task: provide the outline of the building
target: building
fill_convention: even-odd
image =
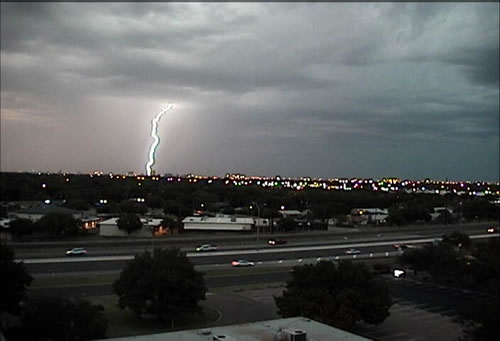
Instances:
[[[431,219],[433,221],[435,221],[441,218],[441,219],[445,220],[448,219],[453,216],[453,210],[449,208],[445,207],[433,207],[433,211],[434,212],[430,213]]]
[[[128,232],[126,230],[122,230],[118,228],[117,222],[119,218],[115,217],[100,222],[100,229],[99,234],[102,236],[128,236]],[[136,230],[132,231],[130,235],[136,237],[152,237],[152,233],[161,226],[162,219],[140,218],[143,225],[141,229]]]
[[[254,219],[249,217],[220,216],[213,217],[203,216],[187,216],[182,222],[184,225],[184,230],[191,230],[214,231],[251,231],[255,223]]]
[[[7,207],[8,209],[8,215],[12,220],[17,219],[28,219],[35,222],[42,218],[45,215],[49,213],[59,213],[72,215],[74,219],[78,219],[82,220],[86,219],[95,218],[95,209],[92,209],[84,211],[71,209],[64,206],[65,202],[64,200],[48,200],[44,201],[20,201],[2,202],[2,206]]]
[[[284,218],[291,217],[296,219],[305,217],[307,213],[297,210],[278,210],[279,214]]]
[[[97,231],[98,228],[102,219],[97,217],[87,217],[89,218],[84,218],[80,220],[80,226],[83,231],[89,232],[93,232]]]
[[[385,224],[388,216],[388,209],[372,208],[355,208],[351,210],[351,212],[347,217],[348,223],[351,225],[364,225],[373,224],[377,225],[381,224]]]
[[[370,339],[333,327],[315,321],[304,317],[294,317],[264,321],[235,325],[223,326],[203,329],[180,331],[156,334],[106,339],[116,341],[179,341],[285,341],[331,341],[335,340],[350,341],[370,341]]]

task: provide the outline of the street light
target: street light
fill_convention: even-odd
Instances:
[[[259,241],[259,224],[258,226],[260,219],[260,208],[258,204],[256,202],[252,201],[252,205],[253,203],[256,207],[258,212],[258,218],[256,223],[257,235],[257,241]],[[251,211],[253,208],[251,205],[250,207]]]

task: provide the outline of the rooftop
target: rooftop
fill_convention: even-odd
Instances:
[[[215,340],[240,341],[275,341],[290,340],[284,337],[287,332],[296,334],[307,333],[307,341],[331,341],[335,340],[348,341],[369,341],[370,339],[329,326],[304,317],[294,317],[290,318],[279,319],[242,324],[216,327],[208,329],[199,329],[138,336],[107,339],[106,340],[124,341],[128,340],[141,341],[211,341]]]
[[[254,224],[254,219],[246,217],[246,218],[242,217],[226,216],[222,217],[218,216],[219,217],[196,216],[190,216],[185,218],[182,222],[185,223],[205,223],[228,224]]]

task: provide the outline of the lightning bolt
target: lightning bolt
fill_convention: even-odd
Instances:
[[[151,168],[155,162],[155,152],[160,140],[157,134],[158,123],[162,116],[168,111],[173,110],[173,104],[169,103],[167,107],[155,115],[155,116],[151,122],[152,129],[151,130],[151,136],[154,140],[150,148],[149,153],[149,159],[145,166],[147,175],[150,176],[152,172]]]

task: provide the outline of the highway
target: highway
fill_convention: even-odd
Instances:
[[[86,247],[91,256],[126,255],[135,254],[151,248],[153,243],[158,247],[176,246],[187,252],[194,250],[197,245],[204,244],[217,244],[222,251],[227,250],[251,248],[266,248],[268,238],[283,238],[288,240],[288,245],[297,246],[310,246],[326,244],[340,244],[353,240],[368,240],[373,239],[381,241],[401,237],[407,238],[412,236],[416,238],[433,237],[440,237],[444,234],[458,230],[468,234],[484,233],[487,227],[493,225],[490,223],[476,223],[464,225],[427,225],[408,227],[377,228],[373,227],[354,229],[339,229],[334,232],[316,231],[282,234],[261,234],[258,241],[255,234],[232,234],[232,235],[212,233],[199,234],[185,233],[181,235],[160,237],[155,239],[113,238],[105,238],[97,236],[87,236],[81,237],[77,240],[54,241],[10,242],[15,251],[17,257],[21,259],[56,257],[62,257],[65,253],[66,249],[76,247]]]
[[[222,248],[218,251],[202,253],[186,251],[186,254],[199,270],[208,271],[213,269],[230,268],[230,261],[237,259],[245,259],[255,262],[257,266],[292,266],[298,264],[326,259],[330,260],[355,259],[361,260],[394,257],[400,253],[393,245],[398,244],[419,245],[430,243],[439,238],[434,236],[424,238],[413,235],[407,235],[405,239],[403,236],[382,240],[378,237],[372,237],[367,240],[348,240],[318,243],[311,245],[309,241],[281,246],[244,246],[237,248]],[[90,250],[87,256],[63,257],[27,258],[17,258],[24,262],[29,272],[35,275],[44,273],[57,274],[93,273],[107,271],[120,271],[124,266],[126,262],[135,256],[131,253],[118,255],[114,254],[108,255],[93,255]],[[471,239],[481,239],[498,236],[498,234],[488,234],[481,233],[471,235]],[[349,255],[345,253],[350,247],[359,250],[359,254]]]
[[[291,278],[290,271],[293,266],[325,260],[355,259],[364,262],[394,264],[394,259],[401,251],[395,248],[394,244],[420,245],[432,242],[447,232],[440,229],[427,231],[404,231],[342,234],[330,237],[318,236],[298,238],[285,237],[288,241],[287,245],[271,246],[265,245],[268,235],[258,242],[254,239],[245,241],[231,238],[224,240],[209,239],[206,243],[219,244],[218,252],[200,253],[193,252],[194,246],[201,243],[191,241],[155,244],[160,247],[177,246],[184,250],[197,269],[205,274],[204,280],[208,290],[206,305],[220,312],[222,324],[241,323],[275,317],[276,311],[272,295],[279,295],[286,281]],[[84,246],[90,251],[87,256],[69,257],[63,256],[67,245],[59,243],[50,243],[16,248],[17,259],[23,262],[35,279],[28,291],[28,296],[53,295],[64,297],[90,297],[114,295],[112,285],[127,261],[151,246],[149,242],[128,242],[107,242],[103,245],[89,243]],[[381,279],[387,283],[390,294],[396,302],[405,302],[434,311],[458,313],[465,311],[468,305],[483,298],[472,293],[465,293],[457,289],[441,288],[431,284],[420,284],[407,280],[395,279],[388,275],[382,275]],[[466,230],[473,240],[483,241],[489,238],[499,238],[499,233],[487,234],[484,225]],[[256,266],[248,268],[232,268],[229,261],[239,258],[255,261]],[[344,252],[350,248],[358,249],[361,253],[349,256]],[[249,298],[254,289],[256,297]],[[75,242],[71,247],[81,246]],[[440,330],[441,326],[437,324],[436,329]],[[40,247],[44,251],[36,252]],[[409,309],[405,305],[400,309]],[[234,305],[241,307],[235,310]]]

